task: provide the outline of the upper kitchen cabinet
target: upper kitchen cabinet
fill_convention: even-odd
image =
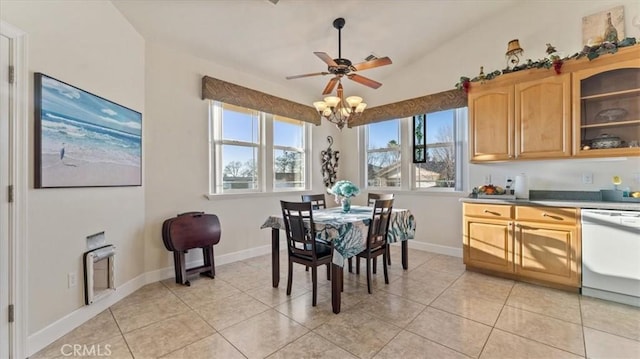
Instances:
[[[472,90],[468,95],[469,121],[469,146],[471,153],[471,161],[501,161],[513,158],[513,108],[514,104],[513,97],[513,85],[494,87],[487,89]]]
[[[471,162],[475,162],[567,157],[571,155],[571,120],[570,91],[571,81],[570,74],[556,75],[552,71],[553,75],[526,81],[521,81],[501,86],[492,85],[475,87],[468,95]],[[522,78],[521,74],[512,74],[513,78]]]
[[[575,72],[573,79],[573,112],[575,125],[574,136],[574,151],[577,156],[586,157],[640,156],[640,57],[632,60],[619,62]]]
[[[515,157],[521,159],[556,158],[571,156],[571,98],[570,94],[571,80],[570,74],[563,74],[532,81],[516,83],[515,88]]]
[[[561,68],[561,74],[557,74],[551,69],[534,69],[522,70],[500,76],[494,79],[473,83],[470,88],[468,97],[469,115],[469,146],[471,162],[480,162],[591,157],[640,156],[640,44],[619,49],[615,54],[603,54],[592,60],[585,57],[565,61]]]

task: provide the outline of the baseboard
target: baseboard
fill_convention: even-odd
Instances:
[[[144,273],[117,287],[115,291],[110,295],[99,301],[87,306],[83,306],[72,312],[46,327],[33,334],[29,335],[27,339],[27,350],[28,356],[33,355],[69,332],[108,308],[120,300],[146,284],[147,273]]]
[[[122,299],[145,285],[173,277],[175,272],[173,266],[143,273],[125,283],[119,285],[113,293],[103,299],[88,306],[84,306],[77,309],[37,332],[28,336],[27,341],[27,350],[28,356],[33,355],[66,334],[116,303]],[[216,266],[222,265],[251,258],[262,255],[271,253],[271,244],[218,256],[215,256],[215,262]],[[186,267],[193,267],[202,265],[202,260],[197,260],[188,263]],[[281,240],[281,249],[284,242]]]
[[[421,250],[435,253],[457,257],[462,258],[462,248],[457,248],[427,243],[414,240],[408,240],[408,246],[409,248]],[[400,244],[394,243],[395,246]]]

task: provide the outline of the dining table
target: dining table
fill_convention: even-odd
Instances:
[[[368,229],[372,216],[373,207],[353,205],[349,211],[345,213],[340,206],[313,210],[313,220],[317,240],[332,243],[333,251],[331,269],[332,303],[332,309],[335,314],[340,313],[341,295],[343,283],[343,269],[347,259],[355,256],[366,248]],[[401,260],[404,271],[408,268],[408,240],[415,237],[415,218],[408,209],[393,208],[387,236],[387,243],[401,242]],[[262,225],[260,229],[271,228],[272,232],[271,238],[272,244],[272,287],[277,288],[279,284],[280,274],[280,230],[285,230],[284,218],[281,214],[269,216]]]

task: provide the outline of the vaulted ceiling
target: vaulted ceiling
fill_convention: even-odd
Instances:
[[[391,65],[360,71],[358,74],[383,83],[401,69],[436,51],[441,44],[488,19],[497,18],[496,14],[522,0],[283,0],[265,0],[111,0],[147,42],[161,44],[284,86],[320,97],[331,75],[286,80],[285,76],[326,71],[328,66],[312,53],[325,52],[334,58],[338,58],[338,32],[332,25],[334,19],[342,17],[347,21],[342,31],[342,57],[357,63],[365,61],[366,56],[389,57],[394,61]],[[345,91],[365,97],[375,90],[348,80],[343,80]]]

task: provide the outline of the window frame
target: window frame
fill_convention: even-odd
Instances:
[[[303,167],[304,184],[303,188],[276,188],[274,154],[274,149],[289,148],[288,146],[274,146],[274,126],[275,116],[261,111],[249,109],[258,113],[258,143],[235,140],[226,140],[221,138],[224,119],[222,117],[224,103],[217,101],[210,100],[208,122],[209,172],[208,197],[233,196],[238,195],[242,196],[290,192],[301,192],[309,190],[311,186],[311,124],[300,120],[303,132],[303,152],[304,156]],[[257,185],[255,189],[223,189],[223,182],[224,171],[221,145],[233,145],[257,148]],[[216,188],[221,188],[221,192],[216,192]],[[300,152],[296,147],[290,149]]]
[[[369,125],[363,125],[357,134],[361,139],[360,153],[359,158],[361,165],[361,173],[364,173],[359,184],[364,188],[368,190],[383,191],[406,191],[430,193],[449,193],[462,192],[466,183],[466,173],[469,168],[464,165],[468,160],[467,149],[467,133],[468,109],[467,107],[454,108],[453,132],[455,137],[454,140],[456,178],[454,187],[434,187],[420,188],[416,187],[416,163],[413,163],[413,116],[410,117],[398,118],[400,122],[401,172],[401,183],[400,187],[390,187],[368,186],[368,161]],[[435,144],[428,144],[425,137],[425,152]],[[429,120],[425,120],[426,127]]]
[[[387,152],[388,150],[384,148],[369,150],[369,125],[362,126],[359,135],[361,134],[364,140],[359,142],[363,145],[360,152],[360,161],[363,165],[362,172],[364,174],[360,184],[362,188],[372,189],[384,191],[393,191],[402,190],[404,187],[405,176],[402,175],[405,173],[405,159],[407,155],[404,144],[407,140],[405,133],[405,122],[403,118],[395,118],[387,121],[398,121],[399,127],[399,135],[400,147],[399,151],[400,157],[400,169],[401,177],[399,186],[368,186],[368,154],[371,152]]]

